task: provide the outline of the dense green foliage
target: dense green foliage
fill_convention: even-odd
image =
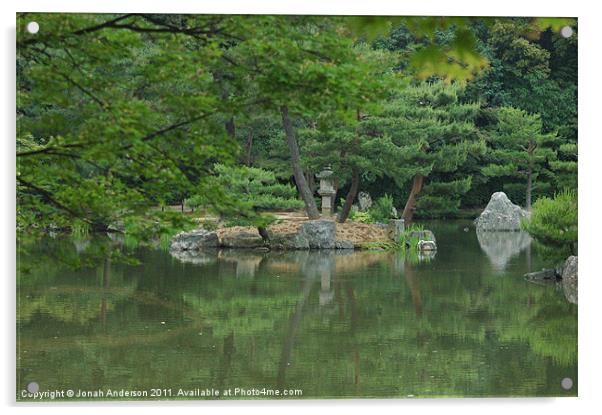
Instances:
[[[525,229],[536,239],[547,245],[558,246],[562,247],[567,246],[573,250],[578,238],[578,211],[577,196],[574,191],[563,191],[552,198],[544,197],[537,200],[534,204],[530,220],[525,221],[523,225]]]
[[[221,164],[216,164],[215,169],[217,186],[228,190],[228,204],[220,206],[218,211],[225,219],[236,220],[237,225],[251,225],[255,224],[266,225],[274,219],[270,215],[261,215],[262,211],[275,211],[299,209],[303,207],[303,202],[297,198],[297,192],[292,185],[278,182],[273,172],[258,168],[242,166],[233,167]],[[187,202],[191,206],[205,206],[209,204],[204,198],[203,194],[192,196]]]
[[[576,23],[567,19],[473,18],[358,18],[307,16],[277,16],[45,14],[25,14],[18,16],[17,61],[17,223],[19,232],[66,230],[77,233],[122,230],[146,239],[151,235],[168,235],[191,224],[189,218],[164,207],[191,199],[201,213],[209,210],[258,224],[265,222],[260,210],[297,208],[299,202],[284,202],[278,193],[294,184],[309,216],[317,216],[315,174],[329,164],[335,172],[335,201],[344,198],[339,217],[345,221],[360,190],[370,192],[375,200],[388,193],[394,206],[404,218],[455,216],[464,208],[482,207],[494,191],[506,190],[514,201],[526,205],[531,192],[534,199],[576,186],[577,137],[576,108],[576,34],[568,40],[558,34],[559,25]],[[224,171],[266,177],[261,195],[250,188],[243,197]],[[35,35],[24,32],[25,23],[34,17],[42,29]],[[537,149],[526,158],[520,149],[535,142]],[[532,188],[524,177],[531,170]],[[261,170],[237,170],[240,165]]]
[[[512,180],[517,178],[522,186],[526,185],[525,206],[530,209],[533,189],[537,190],[537,179],[541,176],[551,176],[549,165],[557,159],[557,138],[555,134],[543,134],[540,115],[532,115],[523,110],[510,107],[502,107],[496,113],[497,121],[488,135],[489,150],[487,160],[487,165],[483,167],[482,172],[489,177],[502,177],[506,180],[504,185],[506,190],[511,190],[517,184]]]

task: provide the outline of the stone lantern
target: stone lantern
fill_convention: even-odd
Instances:
[[[322,211],[322,215],[330,216],[332,209],[332,196],[334,196],[336,192],[335,192],[331,178],[333,172],[330,166],[326,166],[320,173],[316,174],[316,176],[320,181],[320,186],[318,190],[318,194],[322,197],[322,203],[321,207]]]

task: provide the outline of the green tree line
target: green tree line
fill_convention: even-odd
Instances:
[[[219,213],[240,211],[247,222],[263,225],[263,208],[303,208],[310,218],[320,217],[315,198],[315,173],[330,164],[335,170],[339,220],[345,221],[360,189],[377,196],[389,194],[407,221],[417,217],[455,216],[464,208],[482,207],[493,191],[505,190],[513,200],[527,206],[535,199],[576,185],[577,134],[576,113],[577,26],[572,19],[468,18],[355,18],[328,16],[282,16],[51,14],[26,13],[18,15],[17,57],[17,223],[19,231],[70,230],[76,227],[92,231],[124,230],[131,233],[162,233],[187,226],[187,217],[159,207],[192,199],[197,206]],[[558,28],[567,23],[575,28],[573,38],[563,39]],[[39,34],[26,33],[25,24],[33,19],[41,25]],[[280,192],[294,184],[297,194],[273,195],[269,189]],[[240,187],[242,178],[250,183],[260,184]]]

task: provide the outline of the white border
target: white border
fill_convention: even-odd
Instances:
[[[364,413],[376,404],[378,412],[420,411],[421,415],[425,413],[504,414],[520,410],[562,414],[588,412],[599,406],[600,364],[600,295],[602,291],[602,279],[595,260],[599,254],[600,214],[599,170],[602,140],[600,115],[602,94],[599,74],[602,68],[600,40],[602,14],[594,7],[595,1],[545,1],[505,0],[496,2],[460,0],[306,0],[292,3],[281,0],[256,1],[242,0],[199,1],[187,0],[106,0],[96,3],[61,0],[23,0],[16,4],[2,4],[2,38],[3,55],[0,66],[2,73],[1,124],[4,132],[2,139],[1,185],[3,222],[0,252],[5,271],[2,275],[2,330],[4,340],[1,345],[4,372],[0,378],[1,401],[8,413],[19,412],[34,412],[56,414],[89,412],[93,413],[124,412],[138,409],[146,413],[161,414],[174,411],[188,413],[218,409],[241,413],[304,413],[322,408],[329,412]],[[579,327],[579,398],[539,399],[473,399],[285,401],[266,402],[248,401],[127,404],[51,405],[14,405],[15,379],[15,279],[14,214],[15,176],[14,145],[15,129],[15,15],[17,11],[70,12],[144,12],[167,13],[298,14],[449,15],[513,16],[567,16],[579,18],[579,114],[580,259],[581,277]]]

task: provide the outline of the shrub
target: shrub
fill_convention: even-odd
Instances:
[[[406,227],[403,233],[400,237],[400,242],[399,240],[400,245],[404,247],[408,247],[414,250],[417,248],[420,238],[410,235],[415,231],[419,232],[424,231],[424,227],[425,226],[413,223]]]
[[[392,218],[393,214],[394,204],[393,198],[390,194],[385,194],[385,195],[377,199],[372,206],[369,211],[373,219],[378,222],[386,223]]]
[[[370,224],[374,223],[375,221],[370,212],[363,212],[359,211],[355,210],[357,211],[351,211],[349,217],[349,219],[355,222]]]
[[[577,197],[574,191],[565,190],[552,198],[544,197],[539,199],[533,204],[531,218],[522,222],[523,228],[537,240],[544,244],[558,246],[572,246],[577,242],[578,234],[578,218]]]

